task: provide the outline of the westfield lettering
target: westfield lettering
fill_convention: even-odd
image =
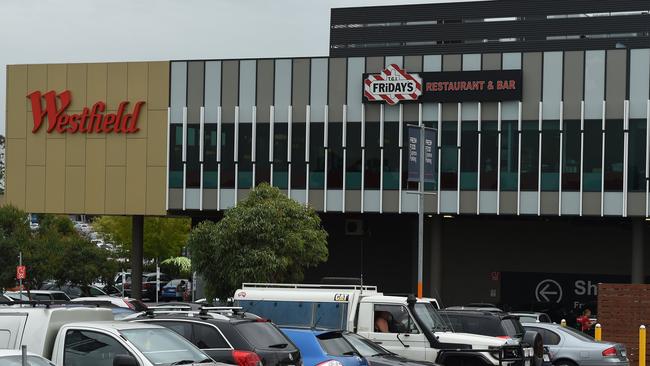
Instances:
[[[66,111],[69,107],[71,102],[71,92],[67,90],[58,94],[54,91],[49,91],[43,94],[39,91],[35,91],[26,96],[31,102],[34,123],[32,133],[38,132],[47,116],[47,133],[55,132],[60,133],[122,133],[127,134],[139,132],[137,125],[140,111],[145,102],[141,101],[136,103],[131,113],[126,113],[129,102],[124,101],[119,104],[116,113],[105,113],[107,104],[99,100],[90,108],[84,107],[80,114],[67,114]]]

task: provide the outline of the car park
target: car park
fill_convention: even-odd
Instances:
[[[70,299],[81,297],[86,297],[105,296],[108,294],[98,287],[94,286],[82,286],[62,285],[60,286],[53,282],[48,282],[41,284],[39,290],[47,290],[62,291],[66,293]]]
[[[149,308],[141,301],[136,299],[130,298],[124,298],[109,296],[101,296],[97,297],[85,297],[77,298],[70,300],[73,302],[100,302],[104,301],[113,305],[114,306],[122,308],[130,309],[136,312],[142,312],[147,310]]]
[[[0,349],[0,365],[5,366],[56,366],[48,360],[40,356],[31,353],[27,353],[24,364],[23,361],[22,352],[18,350],[8,350]]]
[[[185,289],[189,289],[190,284],[189,280],[185,279],[173,279],[168,282],[162,287],[161,294],[161,299],[165,301],[175,300],[182,301],[183,299],[183,291],[178,291],[180,286],[184,282]]]
[[[24,344],[28,351],[52,361],[55,365],[78,366],[92,365],[97,366],[146,366],[197,363],[207,366],[216,365],[208,356],[178,334],[165,328],[154,325],[119,321],[113,321],[113,316],[110,310],[101,308],[52,306],[47,305],[22,308],[14,308],[8,307],[0,309],[0,333],[2,333],[0,348],[19,350]]]
[[[627,350],[623,344],[597,341],[588,335],[573,328],[549,323],[528,323],[523,325],[525,329],[538,332],[542,337],[545,345],[549,350],[551,361],[554,366],[585,366],[598,365],[621,366],[628,366]]]
[[[269,319],[281,327],[301,327],[351,331],[380,344],[388,350],[410,359],[447,364],[474,362],[489,365],[499,365],[533,361],[533,350],[530,346],[518,343],[508,339],[464,333],[455,333],[450,331],[432,304],[431,299],[418,299],[413,296],[387,296],[378,291],[376,286],[321,284],[265,284],[243,284],[241,289],[236,291],[234,296],[236,304],[245,310]],[[377,328],[376,322],[380,316],[387,317],[388,329],[382,330]]]
[[[341,331],[329,331],[300,328],[292,328],[288,327],[282,329],[283,333],[287,335],[300,350],[304,366],[364,366],[368,365],[367,360],[360,355],[343,336]]]
[[[30,298],[30,300],[39,301],[71,301],[70,297],[63,291],[47,290],[31,290],[28,292],[26,292]]]
[[[511,315],[517,316],[521,324],[528,323],[552,323],[551,319],[546,313],[538,312],[523,312],[519,311],[517,312],[510,312]]]
[[[203,308],[199,311],[192,310],[186,305],[177,305],[173,306],[159,306],[137,316],[127,318],[133,321],[163,326],[175,331],[190,341],[217,361],[244,366],[276,366],[301,365],[301,356],[299,350],[273,323],[252,314],[246,313],[237,308]]]

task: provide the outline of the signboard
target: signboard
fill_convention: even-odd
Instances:
[[[463,102],[467,101],[486,102],[493,102],[515,100],[521,100],[523,88],[521,70],[461,71],[457,72],[423,72],[416,74],[410,74],[395,65],[391,65],[379,75],[364,74],[364,101],[369,102],[383,101],[391,105],[401,101],[436,102]],[[417,86],[416,82],[407,82],[410,76],[419,83],[420,88],[409,94],[411,90]]]
[[[630,277],[619,275],[575,274],[537,273],[515,272],[501,272],[501,301],[505,304],[512,305],[524,305],[545,304],[557,306],[561,305],[571,309],[586,304],[596,303],[598,292],[598,283],[629,283]]]
[[[422,80],[418,74],[408,74],[395,64],[391,64],[380,74],[373,75],[371,74],[364,74],[364,96],[369,101],[384,101],[391,106],[401,101],[408,100],[417,100],[422,94]]]
[[[16,279],[18,280],[22,280],[26,279],[26,267],[24,266],[17,266],[16,269]]]
[[[436,170],[437,162],[437,130],[430,128],[424,128],[424,183],[435,183],[437,178]],[[419,182],[420,178],[420,156],[421,152],[420,141],[420,133],[421,127],[415,126],[408,126],[408,144],[407,148],[408,158],[408,181]]]
[[[27,95],[31,102],[33,118],[33,126],[32,133],[37,133],[47,116],[47,133],[102,133],[131,134],[139,131],[137,125],[141,109],[145,102],[139,100],[135,105],[131,113],[126,113],[129,102],[123,101],[117,106],[116,113],[104,113],[107,109],[106,102],[98,101],[90,108],[84,107],[79,114],[67,114],[66,111],[70,106],[72,98],[69,89],[58,94],[54,91],[49,91],[43,94],[39,91],[35,91]]]

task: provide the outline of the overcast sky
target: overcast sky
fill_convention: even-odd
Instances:
[[[109,0],[0,0],[0,135],[5,132],[6,64],[164,60],[181,59],[310,56],[327,56],[329,44],[329,16],[331,7],[447,2],[443,0]]]

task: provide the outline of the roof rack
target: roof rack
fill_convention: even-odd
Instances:
[[[181,304],[178,304],[174,305],[161,305],[149,306],[148,309],[153,310],[180,310],[189,311],[194,310],[191,305]]]
[[[242,307],[228,306],[204,306],[200,308],[199,313],[201,315],[206,315],[209,313],[219,313],[217,314],[231,313],[234,315],[240,315],[245,313]]]
[[[44,306],[49,309],[53,305],[59,307],[80,307],[89,306],[100,307],[105,306],[114,307],[110,301],[104,300],[100,300],[92,301],[94,300],[80,301],[56,300],[18,300],[11,302],[1,303],[8,306],[21,305],[28,305],[34,308],[38,306]]]
[[[287,289],[330,289],[353,290],[373,291],[377,291],[377,286],[346,285],[346,284],[337,285],[333,284],[297,284],[275,283],[242,283],[242,289],[268,288]]]

